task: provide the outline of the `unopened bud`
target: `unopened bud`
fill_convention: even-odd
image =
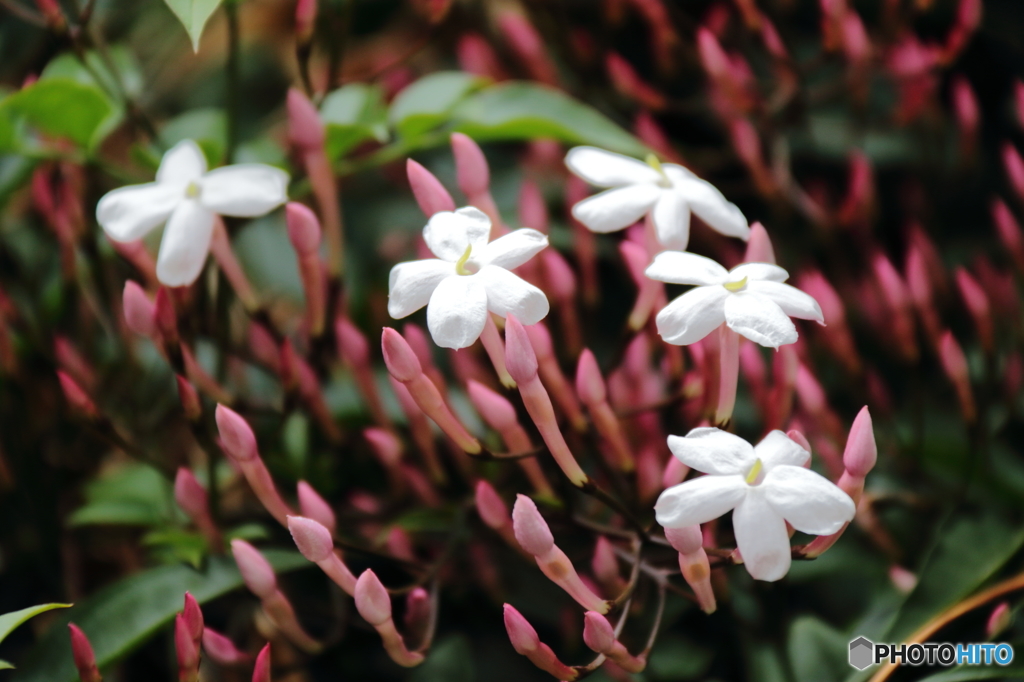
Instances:
[[[257,656],[253,673],[252,682],[271,682],[271,652],[270,645],[268,642],[261,650]]]
[[[153,337],[157,331],[155,304],[151,302],[141,286],[132,280],[127,280],[123,292],[123,311],[126,323],[129,329],[142,336]]]
[[[584,641],[589,648],[598,653],[607,654],[613,649],[616,639],[613,628],[605,616],[594,611],[585,612],[583,637]]]
[[[285,207],[287,229],[289,238],[297,253],[301,255],[316,254],[319,250],[322,232],[319,221],[313,211],[303,204],[296,202],[289,202]]]
[[[475,491],[475,502],[477,511],[484,523],[493,529],[498,530],[507,527],[509,520],[509,512],[507,506],[493,487],[487,481],[480,479],[477,484]]]
[[[506,353],[506,367],[510,376],[520,385],[528,384],[537,376],[538,368],[537,358],[529,338],[523,326],[514,315],[509,314],[506,319],[505,337]]]
[[[289,127],[289,136],[292,143],[303,152],[317,151],[323,149],[325,138],[324,127],[316,107],[300,90],[292,88],[288,91],[287,100],[287,107]]]
[[[744,258],[744,262],[749,263],[763,263],[776,264],[776,260],[774,250],[766,229],[758,220],[750,225],[750,233]]]
[[[404,383],[412,380],[422,374],[422,367],[418,359],[406,340],[394,328],[384,327],[382,335],[382,349],[385,362],[389,372],[399,381]]]
[[[179,400],[186,418],[191,421],[196,421],[202,416],[202,403],[199,395],[194,386],[184,377],[180,375],[176,375],[176,381],[178,390]]]
[[[391,432],[377,427],[370,427],[364,430],[363,435],[372,447],[379,460],[387,467],[397,466],[401,461],[403,453],[403,446],[398,437]]]
[[[245,583],[250,591],[258,597],[264,599],[274,594],[277,588],[276,576],[271,566],[259,551],[246,541],[240,539],[236,539],[231,542],[232,553]]]
[[[218,404],[215,413],[215,419],[218,427],[220,438],[226,453],[234,459],[242,462],[249,461],[258,457],[258,448],[256,438],[250,426],[238,413],[222,404]]]
[[[583,349],[578,362],[576,378],[576,389],[581,401],[589,406],[605,402],[607,396],[605,384],[595,357],[589,349]]]
[[[997,605],[991,613],[986,624],[986,636],[990,641],[1005,631],[1011,623],[1012,615],[1010,604],[1004,601]]]
[[[678,528],[665,528],[665,534],[666,538],[672,547],[678,552],[685,555],[691,554],[702,548],[703,544],[703,536],[699,524]]]
[[[515,408],[506,398],[480,383],[470,380],[467,384],[467,392],[472,403],[477,411],[488,425],[500,432],[513,427],[518,424]]]
[[[554,540],[548,525],[540,513],[532,499],[524,495],[519,494],[514,505],[512,515],[515,537],[524,550],[535,557],[542,557],[548,554],[554,546]]]
[[[207,492],[189,469],[183,467],[178,469],[175,479],[174,488],[175,501],[190,518],[194,518],[207,514],[208,504]]]
[[[102,678],[99,672],[91,644],[84,632],[74,623],[68,623],[70,636],[73,660],[81,682],[101,682]]]
[[[299,481],[297,488],[297,494],[300,510],[303,516],[307,517],[324,526],[330,535],[335,532],[336,524],[336,517],[332,508],[316,491],[312,486],[305,481]]]
[[[198,603],[191,593],[186,591],[184,597],[184,604],[182,615],[188,632],[198,647],[204,630],[204,618],[202,612]]]
[[[373,626],[380,626],[392,618],[392,612],[390,598],[384,586],[372,570],[368,569],[358,577],[354,596],[357,609],[362,617]]]
[[[233,642],[226,636],[207,627],[202,633],[202,647],[211,660],[221,665],[230,666],[237,665],[249,660],[249,656],[237,648]]]
[[[97,418],[99,413],[95,404],[91,398],[70,375],[63,371],[59,370],[56,373],[62,390],[67,401],[72,411],[88,419],[93,419]]]
[[[454,211],[456,207],[455,203],[448,191],[433,174],[416,161],[409,159],[406,165],[407,176],[414,196],[420,208],[428,218],[439,212],[446,211]]]
[[[469,137],[461,133],[453,133],[450,138],[451,146],[455,159],[458,185],[464,194],[472,198],[489,191],[490,176],[489,169],[485,156],[477,143]]]
[[[314,563],[318,563],[329,558],[333,552],[334,546],[330,531],[326,527],[312,519],[296,516],[288,516],[288,528],[297,547],[302,555],[308,560]]]

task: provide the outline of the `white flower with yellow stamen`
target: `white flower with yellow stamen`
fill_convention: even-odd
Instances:
[[[790,317],[812,320],[824,324],[823,314],[817,302],[809,295],[784,283],[789,274],[782,268],[768,263],[745,263],[729,271],[711,259],[691,253],[669,251],[658,254],[645,273],[650,278],[668,283],[696,285],[693,289],[675,299],[659,312],[656,319],[658,331],[666,342],[676,345],[689,345],[702,339],[724,323],[735,332],[764,346],[776,348],[797,341],[798,333]]]
[[[662,493],[655,505],[657,522],[665,528],[681,528],[708,522],[733,510],[732,522],[738,548],[749,573],[757,580],[774,581],[786,575],[792,562],[787,522],[801,532],[816,535],[832,535],[853,519],[855,504],[845,492],[820,475],[804,467],[811,455],[781,431],[771,431],[756,447],[736,436],[716,428],[702,427],[691,430],[686,437],[668,436],[668,445],[674,456],[693,469],[708,474],[669,488]]]
[[[393,318],[401,319],[426,306],[428,327],[435,342],[441,347],[457,349],[468,347],[479,338],[484,329],[489,311],[505,318],[510,312],[525,325],[535,324],[545,317],[549,310],[548,300],[542,291],[509,271],[523,264],[548,245],[548,238],[537,230],[526,228],[516,230],[489,243],[490,219],[475,207],[465,207],[452,212],[438,212],[431,217],[423,232],[424,241],[437,258],[400,263],[393,267],[390,274],[388,311]]]

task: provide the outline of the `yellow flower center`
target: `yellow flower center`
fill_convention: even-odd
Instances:
[[[724,283],[723,285],[728,291],[733,292],[738,292],[743,290],[746,286],[748,281],[748,277],[745,277],[738,281]]]
[[[666,174],[660,161],[655,154],[652,153],[647,155],[645,160],[647,164],[655,170],[661,177],[659,184],[665,187],[671,187],[671,182]]]
[[[467,246],[464,252],[457,262],[455,267],[457,275],[468,276],[474,273],[465,267],[471,255],[472,249],[472,245],[467,245]]]
[[[187,186],[185,190],[185,194],[187,198],[193,199],[198,198],[201,193],[201,189],[200,185],[196,182],[192,180]]]
[[[745,481],[750,485],[754,485],[763,470],[763,462],[758,458],[753,465],[747,474]]]

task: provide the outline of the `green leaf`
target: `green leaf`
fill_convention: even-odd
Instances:
[[[797,619],[792,625],[788,641],[788,654],[796,682],[838,682],[848,675],[850,668],[848,661],[848,650],[849,638],[819,619],[807,615]]]
[[[444,71],[431,74],[409,85],[397,95],[391,105],[388,117],[390,122],[402,137],[413,137],[423,134],[445,121],[449,112],[464,98],[471,92],[483,84],[483,80],[476,76],[464,72],[450,71]]]
[[[650,657],[648,671],[653,678],[659,680],[686,680],[699,678],[704,674],[711,661],[713,654],[710,649],[697,645],[690,640],[680,635],[672,633],[667,633],[661,636]]]
[[[907,598],[888,633],[889,641],[902,641],[932,617],[959,602],[976,590],[1000,568],[1024,543],[1024,528],[1010,526],[993,514],[971,517],[961,515],[939,526],[937,543],[931,551],[914,590]]]
[[[187,111],[168,122],[160,132],[160,138],[164,145],[169,148],[186,139],[193,140],[199,145],[211,167],[219,165],[223,160],[227,145],[227,116],[223,110],[214,108],[206,108]]]
[[[96,86],[83,84],[66,77],[55,77],[38,81],[5,99],[0,105],[4,113],[23,118],[29,124],[52,136],[67,138],[81,146],[92,148],[101,138],[100,132],[110,131],[118,116],[116,109],[103,92]]]
[[[478,140],[524,140],[540,138],[554,138],[569,144],[590,144],[621,153],[642,157],[651,151],[637,139],[595,109],[549,87],[527,82],[506,82],[480,91],[465,99],[451,114],[456,129]]]
[[[208,545],[205,537],[196,532],[178,529],[153,530],[142,537],[142,544],[154,548],[156,556],[164,563],[175,563],[184,562],[195,568],[200,568],[203,558],[208,554]]]
[[[141,95],[144,88],[144,79],[140,67],[133,53],[125,46],[112,46],[107,53],[108,60],[95,51],[86,52],[84,59],[85,65],[77,55],[69,52],[61,54],[49,62],[40,75],[40,80],[63,78],[74,80],[80,84],[97,86],[108,92],[116,92],[121,86],[130,95],[134,97]]]
[[[66,615],[63,620],[73,620],[90,638],[99,667],[104,668],[121,659],[169,624],[181,609],[184,591],[189,591],[201,604],[243,586],[242,578],[233,560],[223,556],[212,557],[203,572],[182,565],[156,567],[123,579],[101,590]],[[53,626],[31,652],[14,682],[75,682],[78,678],[72,660],[69,639],[64,628]],[[264,550],[263,554],[279,574],[311,565],[297,552],[279,550]]]
[[[432,648],[423,664],[415,669],[410,678],[411,682],[472,682],[477,679],[473,656],[472,646],[465,635],[458,634],[449,636],[441,640]]]
[[[89,483],[85,490],[86,504],[71,514],[68,522],[73,526],[104,524],[121,525],[153,525],[173,520],[175,510],[171,483],[158,471],[149,465],[133,462],[121,466],[106,473],[100,478]]]
[[[320,109],[321,118],[325,125],[327,137],[326,146],[328,156],[332,161],[341,157],[357,145],[371,138],[383,143],[388,140],[387,114],[382,91],[378,86],[357,83],[343,87],[327,96]]]
[[[0,660],[0,670],[9,669],[14,669],[14,666],[8,662],[1,659]]]
[[[30,619],[40,614],[54,609],[71,607],[71,604],[52,603],[26,608],[21,610],[0,615],[0,643],[15,629]]]
[[[223,0],[164,0],[167,5],[178,18],[184,27],[190,38],[194,51],[198,53],[200,38],[204,28],[211,15],[220,5]]]

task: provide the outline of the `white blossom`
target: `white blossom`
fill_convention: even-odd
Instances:
[[[426,305],[428,327],[435,342],[441,347],[459,349],[473,344],[483,332],[489,312],[504,317],[511,313],[525,325],[536,324],[548,314],[549,304],[544,292],[509,271],[526,262],[548,245],[548,238],[537,230],[526,228],[516,230],[488,243],[491,222],[483,212],[473,207],[465,207],[452,212],[438,212],[431,217],[423,232],[424,241],[437,258],[400,263],[392,268],[389,280],[389,314],[396,319],[404,318]]]
[[[787,521],[798,531],[815,535],[829,535],[837,532],[854,517],[855,503],[846,493],[820,475],[804,467],[811,455],[781,431],[771,431],[755,448],[739,437],[716,428],[703,427],[692,429],[686,437],[668,436],[668,445],[674,456],[689,467],[707,474],[666,489],[655,503],[657,522],[667,528],[680,528],[708,522],[733,509],[732,521],[738,549],[749,572],[756,579],[774,581],[785,576],[790,567],[791,553]]]
[[[677,345],[689,345],[702,339],[723,323],[736,332],[764,346],[776,348],[797,341],[798,334],[790,317],[814,320],[824,325],[823,314],[817,302],[809,295],[787,284],[788,274],[783,268],[768,263],[745,263],[729,271],[711,259],[687,252],[666,251],[657,255],[646,271],[647,277],[669,283],[696,285],[693,289],[676,298],[658,313],[656,320],[658,331],[666,342]]]
[[[695,214],[712,228],[722,234],[746,240],[751,232],[748,223],[739,208],[730,202],[713,186],[680,165],[668,163],[660,164],[653,155],[647,164],[633,158],[591,147],[584,146],[570,149],[564,162],[572,172],[592,185],[611,188],[576,204],[572,210],[573,216],[592,231],[604,233],[620,230],[633,224],[650,212],[659,242],[666,248],[684,250],[688,244],[691,213]]]
[[[184,140],[165,153],[153,182],[119,188],[104,195],[97,205],[97,220],[111,240],[130,243],[166,222],[157,262],[157,277],[167,286],[185,286],[196,280],[204,265],[213,233],[215,216],[254,217],[265,214],[287,201],[288,173],[265,164],[236,164],[208,171],[205,157],[194,140]]]

